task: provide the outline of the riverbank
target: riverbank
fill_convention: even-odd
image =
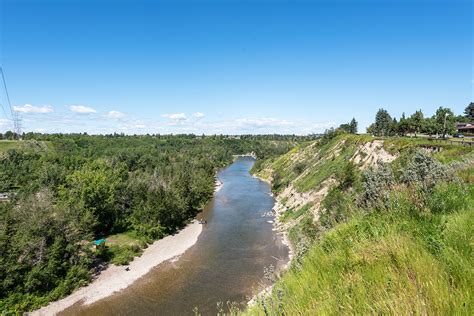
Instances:
[[[276,272],[279,276],[290,268],[293,259],[294,253],[293,245],[290,240],[288,235],[288,231],[281,220],[280,215],[284,212],[284,208],[279,201],[279,196],[271,192],[270,195],[275,199],[275,203],[270,213],[274,216],[273,224],[273,231],[277,231],[280,235],[282,244],[288,247],[288,262],[284,265]],[[248,307],[258,302],[259,299],[267,297],[271,294],[274,284],[271,284],[263,289],[252,297],[247,303]],[[256,174],[252,174],[253,177],[268,184],[271,188],[271,181],[267,179],[260,177]]]
[[[77,290],[70,295],[58,301],[53,302],[42,308],[31,313],[31,315],[54,315],[79,302],[87,305],[109,296],[127,287],[146,274],[153,268],[161,263],[171,259],[182,254],[197,242],[199,236],[202,231],[202,226],[195,220],[176,234],[171,236],[168,236],[155,242],[145,249],[142,255],[134,259],[129,265],[129,271],[126,271],[124,266],[117,266],[112,264],[105,270],[90,284]]]
[[[216,193],[223,187],[224,183],[217,178],[216,179],[215,184],[214,193]]]

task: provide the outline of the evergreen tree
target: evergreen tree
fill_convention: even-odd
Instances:
[[[405,113],[402,113],[402,115],[398,124],[397,133],[402,136],[405,136],[407,132],[408,134],[409,128],[409,123],[405,116]]]
[[[464,113],[467,118],[473,121],[474,121],[474,102],[471,102],[465,109]]]
[[[358,122],[354,119],[356,118],[353,118],[350,123],[349,126],[350,124],[350,133],[355,134],[357,134],[358,130]]]
[[[381,108],[377,112],[375,120],[374,133],[377,136],[388,136],[391,134],[392,126],[392,119],[389,113],[385,110]]]

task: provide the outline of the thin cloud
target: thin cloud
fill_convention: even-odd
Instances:
[[[193,112],[193,117],[197,118],[199,119],[204,117],[205,116],[204,113],[200,112],[195,112],[194,114]]]
[[[11,121],[7,120],[9,119],[4,119],[0,118],[0,126],[4,126],[11,125]]]
[[[119,111],[111,110],[113,111],[109,111],[106,116],[113,119],[119,119],[125,117],[125,113]]]
[[[181,121],[186,120],[187,118],[185,113],[175,113],[173,114],[163,114],[162,117],[172,119],[170,120]]]
[[[81,105],[72,105],[68,108],[73,112],[80,114],[88,114],[94,113],[98,112],[94,109],[93,108]]]
[[[34,106],[30,104],[26,104],[22,106],[14,106],[13,108],[15,112],[26,113],[42,113],[40,114],[50,113],[54,111],[52,107],[53,106],[48,105],[40,106]]]
[[[283,120],[274,118],[241,118],[234,121],[239,125],[257,128],[275,127],[288,126],[294,125],[294,123],[287,120]]]

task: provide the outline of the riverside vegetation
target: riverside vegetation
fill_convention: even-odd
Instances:
[[[277,199],[276,208],[279,228],[288,235],[294,254],[291,266],[275,284],[269,295],[260,298],[244,313],[264,315],[386,313],[473,314],[474,248],[474,155],[469,147],[435,143],[425,138],[383,137],[423,132],[430,120],[437,127],[435,133],[444,134],[452,131],[452,120],[447,109],[442,108],[430,119],[417,114],[397,122],[381,109],[369,131],[376,136],[356,135],[358,123],[354,120],[328,132],[320,138],[287,136],[197,137],[193,135],[163,136],[107,136],[26,134],[21,142],[0,141],[0,191],[9,193],[10,201],[0,203],[0,311],[15,312],[31,310],[64,296],[88,282],[102,263],[126,264],[152,241],[173,233],[195,215],[212,195],[216,170],[232,161],[232,155],[256,151],[258,159],[253,170],[256,175],[270,182]],[[98,251],[92,249],[92,240],[107,237],[108,246]],[[264,273],[274,281],[271,268]],[[440,124],[439,117],[447,118],[447,124]]]
[[[255,166],[254,173],[271,183],[277,199],[276,207],[278,226],[289,237],[294,253],[291,266],[276,283],[267,295],[260,295],[245,313],[253,315],[384,314],[442,314],[473,315],[474,308],[474,152],[468,147],[435,143],[427,139],[399,137],[379,138],[367,135],[349,135],[345,129],[330,130],[321,140],[301,143],[283,156],[268,159]],[[391,119],[385,127],[394,126]],[[383,128],[378,131],[384,135]]]
[[[231,162],[234,154],[254,152],[260,157],[267,158],[285,153],[299,141],[305,139],[292,136],[249,136],[233,137],[217,136],[199,137],[192,135],[162,136],[134,136],[112,135],[106,136],[25,134],[22,141],[0,141],[0,192],[9,194],[10,201],[0,202],[0,311],[17,313],[34,309],[67,295],[77,288],[90,282],[94,274],[106,263],[126,264],[152,241],[173,233],[188,222],[213,195],[216,170]],[[94,251],[92,242],[101,238],[107,238],[106,247]]]

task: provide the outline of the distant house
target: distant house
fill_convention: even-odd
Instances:
[[[474,134],[474,123],[457,123],[456,126],[458,133],[463,133]]]

